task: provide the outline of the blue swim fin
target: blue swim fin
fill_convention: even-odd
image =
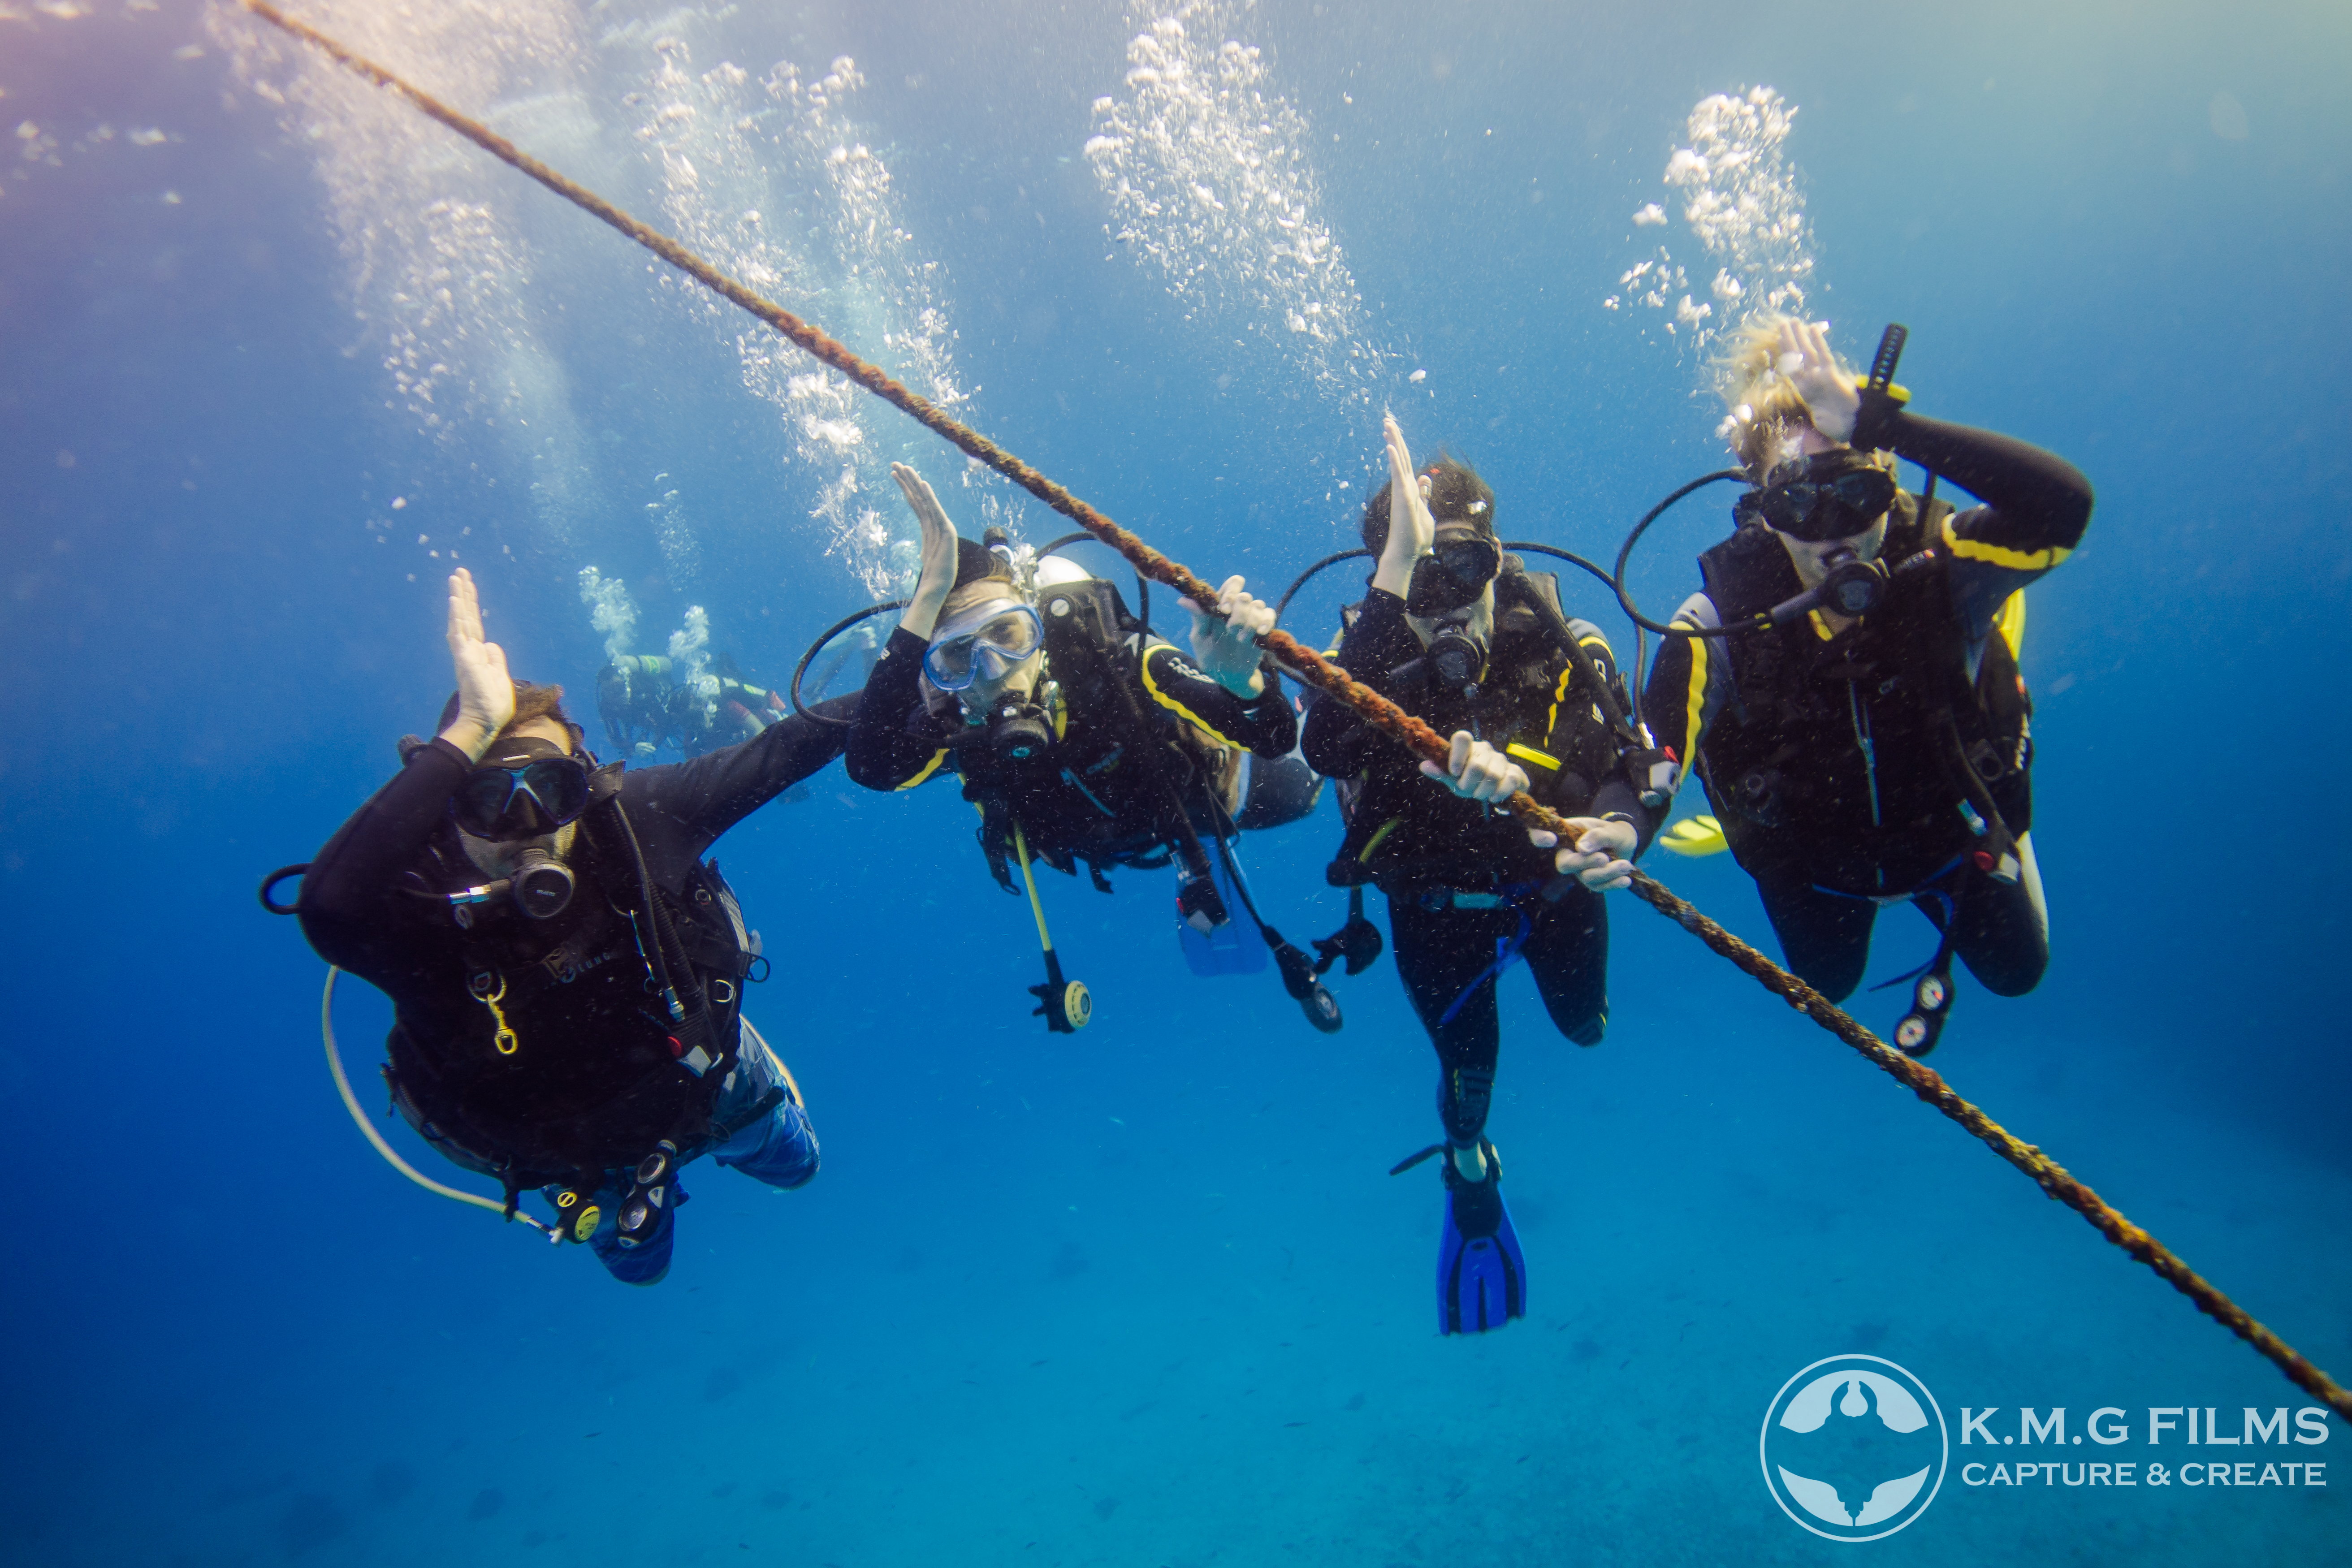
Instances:
[[[1440,1334],[1489,1331],[1525,1315],[1526,1262],[1500,1191],[1500,1160],[1492,1142],[1481,1142],[1489,1173],[1485,1182],[1473,1184],[1461,1176],[1448,1150],[1443,1164],[1448,1209],[1442,1231],[1437,1279]]]

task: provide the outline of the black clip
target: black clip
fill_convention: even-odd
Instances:
[[[1350,887],[1348,921],[1335,934],[1313,942],[1319,957],[1314,971],[1318,975],[1328,972],[1334,963],[1345,959],[1345,972],[1349,977],[1360,973],[1376,963],[1383,949],[1383,941],[1378,928],[1364,917],[1362,885]]]

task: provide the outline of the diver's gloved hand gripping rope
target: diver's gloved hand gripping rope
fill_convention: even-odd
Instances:
[[[1139,573],[1205,605],[1216,602],[1212,586],[1002,447],[963,426],[836,342],[719,270],[701,258],[515,148],[512,143],[262,0],[240,0],[247,11],[304,40],[618,230],[982,463],[1009,479],[1123,554]],[[2038,1149],[2016,1138],[1950,1088],[1939,1075],[1880,1039],[1819,994],[1643,873],[1635,873],[1631,890],[1960,1125],[2221,1321],[2347,1420],[2352,1420],[2351,1394]],[[1288,668],[1426,760],[1440,761],[1450,750],[1444,738],[1277,627],[1262,643]],[[1508,804],[1523,821],[1560,832],[1562,820],[1522,793]]]

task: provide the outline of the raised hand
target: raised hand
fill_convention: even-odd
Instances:
[[[893,462],[890,472],[916,516],[920,531],[920,567],[918,585],[899,621],[901,627],[928,641],[935,628],[940,613],[953,586],[958,566],[959,535],[930,487],[910,466]]]
[[[1828,342],[1826,325],[1793,320],[1783,321],[1780,331],[1781,350],[1777,365],[1806,402],[1814,428],[1832,441],[1844,442],[1852,438],[1860,405],[1859,394],[1850,379],[1840,372]]]
[[[459,700],[459,713],[441,735],[477,762],[500,730],[512,719],[515,710],[513,684],[502,647],[486,640],[477,588],[468,570],[460,567],[449,578],[446,638],[452,659]]]
[[[1416,473],[1402,429],[1392,414],[1384,415],[1384,447],[1390,472],[1390,525],[1387,539],[1373,577],[1372,586],[1402,597],[1407,593],[1414,563],[1433,546],[1435,525],[1427,505],[1428,481]]]
[[[1274,627],[1274,608],[1246,593],[1244,577],[1234,574],[1220,587],[1215,605],[1207,611],[1187,597],[1178,601],[1192,616],[1191,641],[1196,664],[1206,674],[1239,697],[1255,698],[1265,686],[1256,640]]]

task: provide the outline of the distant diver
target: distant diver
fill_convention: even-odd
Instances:
[[[1954,954],[1995,994],[2021,995],[2038,984],[2048,961],[2048,917],[2032,837],[2030,700],[2014,656],[2023,589],[2066,558],[2085,532],[2094,498],[2085,476],[2056,456],[2005,437],[1914,416],[1890,380],[1903,331],[1891,327],[1867,380],[1837,361],[1823,327],[1774,315],[1748,326],[1727,355],[1732,412],[1723,426],[1751,489],[1736,505],[1737,532],[1699,557],[1705,588],[1683,604],[1649,676],[1642,710],[1657,738],[1700,777],[1732,854],[1755,880],[1790,969],[1833,1001],[1848,997],[1863,977],[1876,910],[1907,901],[1920,908],[1941,933],[1936,956],[1913,976],[1913,1007],[1895,1030],[1896,1044],[1916,1057],[1932,1050],[1949,1014]],[[1962,512],[1932,495],[1938,477],[1987,502]],[[1898,487],[1897,456],[1930,472],[1924,497]]]
[[[658,655],[622,655],[608,660],[598,674],[598,711],[611,741],[635,763],[647,763],[665,747],[690,760],[719,747],[756,738],[788,713],[782,694],[745,682],[725,654],[719,655],[717,672],[686,668],[679,660]]]
[[[922,530],[919,579],[866,684],[845,757],[849,776],[872,790],[906,790],[949,776],[981,810],[980,847],[1001,887],[1015,892],[1015,866],[1034,903],[1034,860],[1072,875],[1082,861],[1098,890],[1110,891],[1105,868],[1179,867],[1177,913],[1188,956],[1203,972],[1244,971],[1272,953],[1287,991],[1318,1029],[1338,1029],[1341,1015],[1307,959],[1258,912],[1233,848],[1239,832],[1293,822],[1312,811],[1321,784],[1295,754],[1297,717],[1254,639],[1273,626],[1273,611],[1230,577],[1212,606],[1180,601],[1192,616],[1191,659],[1130,613],[1117,588],[1055,555],[1018,550],[993,530],[987,544],[961,539],[929,484],[901,463],[891,469]],[[1082,987],[1064,980],[1038,905],[1034,906],[1048,967],[1037,1010],[1057,1032],[1084,1026],[1090,1005]],[[1244,952],[1235,921],[1246,911],[1259,933]]]
[[[716,863],[700,858],[727,828],[840,754],[842,730],[796,716],[781,718],[754,738],[685,763],[625,772],[624,762],[600,766],[562,707],[562,689],[511,680],[502,648],[486,640],[475,583],[462,568],[450,578],[447,637],[457,682],[434,741],[404,740],[402,771],[348,821],[306,870],[297,905],[306,936],[322,957],[385,991],[396,1009],[384,1074],[399,1113],[446,1159],[503,1183],[509,1208],[523,1189],[540,1187],[557,1209],[561,1235],[587,1244],[618,1280],[656,1284],[671,1261],[682,1167],[706,1153],[777,1188],[799,1188],[817,1173],[819,1149],[793,1078],[741,1016],[743,986],[766,962]],[[826,705],[845,719],[855,698]]]
[[[1417,473],[1394,417],[1384,424],[1389,479],[1365,507],[1361,534],[1378,562],[1363,603],[1347,612],[1335,662],[1453,740],[1448,766],[1419,762],[1345,705],[1320,696],[1308,708],[1303,752],[1316,771],[1340,782],[1349,830],[1328,874],[1336,884],[1376,883],[1387,896],[1398,971],[1441,1062],[1438,1106],[1445,1141],[1402,1163],[1400,1172],[1442,1152],[1448,1202],[1438,1267],[1439,1321],[1444,1334],[1494,1330],[1525,1312],[1526,1265],[1500,1193],[1501,1163],[1486,1132],[1498,1055],[1497,980],[1515,963],[1526,963],[1555,1026],[1579,1045],[1598,1045],[1606,1030],[1607,920],[1601,892],[1626,885],[1667,795],[1651,781],[1660,757],[1630,725],[1622,681],[1599,628],[1564,616],[1552,575],[1529,572],[1497,542],[1492,490],[1471,468],[1442,455]],[[1521,789],[1569,818],[1580,833],[1572,846],[1534,845],[1498,805]]]

